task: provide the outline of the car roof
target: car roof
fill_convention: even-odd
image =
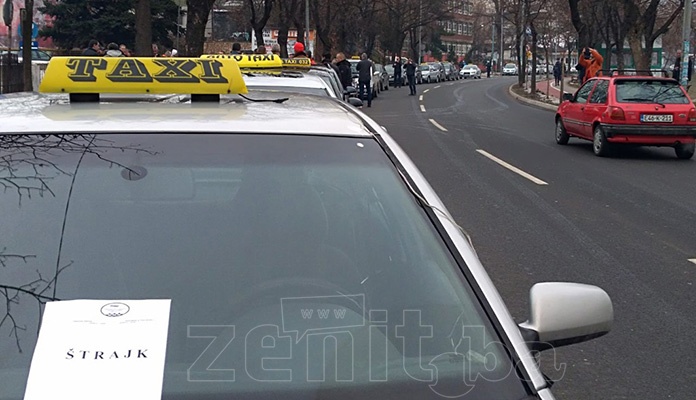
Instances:
[[[176,95],[140,96],[136,102],[125,101],[135,96],[102,95],[102,103],[70,103],[67,95],[25,94],[0,98],[0,133],[40,133],[147,132],[202,132],[277,133],[366,137],[372,134],[362,119],[349,110],[349,106],[339,100],[328,97],[297,94],[289,92],[274,92],[272,97],[288,99],[281,103],[247,101],[236,95],[225,96],[222,103],[189,103],[190,97]]]

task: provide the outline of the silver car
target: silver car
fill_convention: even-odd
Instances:
[[[473,64],[468,64],[461,68],[460,72],[460,76],[465,79],[481,79],[481,71],[479,67]]]
[[[53,59],[38,95],[30,93],[0,100],[0,172],[6,189],[0,195],[0,252],[1,314],[11,316],[0,320],[0,398],[102,398],[143,398],[143,390],[158,399],[382,398],[553,399],[549,383],[536,363],[535,352],[599,337],[610,330],[614,313],[608,294],[593,285],[541,282],[530,289],[529,314],[516,324],[478,257],[469,238],[401,147],[376,121],[338,99],[288,92],[260,101],[249,94],[232,60],[179,59],[188,69],[171,65],[170,75],[161,74],[163,60],[142,58],[139,73],[159,80],[157,85],[135,82],[130,73],[114,74],[135,59],[105,59],[104,68],[85,72],[92,81],[74,81],[78,68],[93,61],[85,58]],[[179,97],[132,95],[147,88]],[[155,315],[147,310],[152,301],[168,304]],[[171,75],[188,76],[188,81],[171,82]],[[102,86],[109,94],[84,92]],[[113,102],[112,93],[129,95]]]

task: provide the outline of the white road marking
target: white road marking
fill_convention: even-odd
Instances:
[[[423,92],[424,94],[430,91],[430,89],[425,89]]]
[[[420,95],[419,97],[419,101],[423,101],[423,95]]]
[[[422,112],[426,112],[424,105],[423,106],[421,103],[420,108]]]
[[[693,259],[689,259],[687,260],[693,263],[696,264],[696,258],[691,258]]]
[[[441,87],[441,85],[438,85],[434,87],[436,89]]]
[[[448,130],[433,119],[429,119],[429,120],[433,125],[439,129],[444,132],[447,132]]]
[[[476,151],[486,157],[507,169],[518,174],[523,177],[533,182],[538,185],[549,185],[544,181],[539,179],[500,159],[485,151],[486,150],[477,149]]]

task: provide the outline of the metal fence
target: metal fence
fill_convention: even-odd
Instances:
[[[7,93],[20,92],[24,90],[23,75],[23,69],[22,64],[19,63],[16,55],[6,53],[1,55],[0,56],[0,94]]]

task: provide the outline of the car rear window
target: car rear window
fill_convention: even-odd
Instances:
[[[627,79],[615,80],[616,94],[617,102],[628,103],[650,103],[673,104],[688,104],[690,101],[684,93],[679,85],[676,81],[665,80]]]

